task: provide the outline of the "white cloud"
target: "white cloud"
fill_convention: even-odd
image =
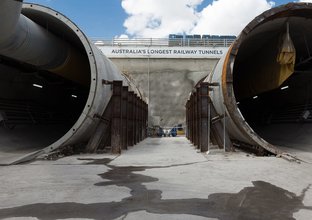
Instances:
[[[258,15],[267,10],[271,8],[274,4],[265,0],[233,0],[220,0],[216,1],[213,1],[213,3],[205,8],[202,12],[197,24],[192,31],[192,33],[205,34],[228,35],[238,35],[248,23]]]
[[[124,23],[127,35],[138,37],[166,37],[172,33],[213,34],[220,34],[237,35],[253,18],[274,5],[274,3],[266,0],[215,0],[200,12],[195,9],[203,3],[203,0],[122,0],[122,6],[129,16]]]
[[[124,34],[123,34],[119,36],[115,36],[114,38],[127,39],[129,39],[129,36]]]
[[[139,37],[167,37],[171,33],[176,33],[191,32],[199,18],[199,15],[196,11],[196,7],[201,4],[203,0],[122,0],[122,6],[126,12],[129,16],[125,22],[124,25],[126,28],[128,34],[133,35]]]
[[[312,0],[299,0],[299,2],[312,2]]]

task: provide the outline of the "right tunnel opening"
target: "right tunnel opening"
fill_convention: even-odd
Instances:
[[[237,105],[246,122],[259,136],[271,144],[281,146],[306,149],[311,150],[312,138],[312,59],[312,45],[311,41],[312,37],[312,18],[311,9],[303,9],[299,10],[290,10],[270,17],[256,26],[240,44],[235,60],[233,71],[233,86]],[[285,38],[288,49],[293,46],[292,54],[287,54],[287,67],[283,66],[285,63],[280,62],[279,57],[283,47],[285,47]]]

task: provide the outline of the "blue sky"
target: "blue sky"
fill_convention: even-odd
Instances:
[[[183,12],[185,5],[167,12],[159,13],[162,10],[158,4],[163,0],[148,0],[155,3],[155,12],[146,4],[147,0],[26,0],[25,2],[40,4],[50,7],[64,14],[77,24],[89,37],[112,38],[116,36],[120,36],[125,34],[131,37],[148,37],[152,35],[157,37],[161,37],[174,32],[175,27],[169,27],[173,20],[181,19],[180,23],[176,25],[176,32],[201,32],[205,31],[205,27],[207,27],[206,33],[211,34],[215,32],[220,32],[220,34],[237,34],[237,30],[243,28],[238,24],[239,22],[243,25],[253,17],[263,11],[267,5],[263,5],[263,2],[267,3],[267,0],[218,0],[222,2],[230,1],[235,2],[243,2],[244,6],[236,6],[242,9],[248,1],[250,5],[246,4],[247,10],[252,11],[257,10],[258,6],[253,4],[257,1],[263,8],[257,13],[256,11],[237,23],[232,24],[232,19],[223,22],[231,23],[229,27],[237,26],[236,29],[227,28],[226,30],[218,29],[219,24],[206,24],[205,22],[209,19],[209,15],[217,11],[218,6],[215,3],[214,9],[206,10],[206,20],[198,21],[197,17],[191,14],[203,12],[212,2],[212,0],[176,0],[177,3],[187,2],[195,5],[194,11],[189,11],[188,7],[184,13],[191,13],[187,16],[172,15],[179,10]],[[275,6],[286,3],[289,1],[283,0],[274,0]],[[173,0],[167,0],[168,4],[173,3]],[[194,23],[199,24],[196,29]],[[243,12],[238,12],[237,15],[245,13]],[[186,16],[190,19],[185,19]],[[219,8],[223,6],[220,4]],[[222,16],[220,13],[217,15]]]
[[[110,38],[116,35],[124,34],[124,31],[123,23],[127,17],[126,13],[124,11],[121,6],[121,0],[28,0],[23,2],[35,3],[42,5],[47,6],[60,12],[68,17],[73,21],[90,37],[99,37]]]

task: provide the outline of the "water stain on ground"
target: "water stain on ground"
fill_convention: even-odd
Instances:
[[[224,220],[247,220],[251,219],[256,220],[272,219],[279,220],[292,220],[294,213],[302,209],[312,210],[312,207],[304,206],[303,201],[304,197],[310,186],[304,189],[299,197],[293,193],[266,182],[262,181],[254,181],[252,187],[247,187],[235,194],[225,193],[218,193],[209,195],[207,199],[161,199],[161,190],[149,190],[142,184],[146,183],[159,181],[157,178],[135,173],[148,169],[163,168],[173,167],[172,166],[162,167],[117,167],[109,164],[110,159],[105,159],[95,160],[83,159],[90,162],[86,164],[102,164],[108,166],[111,170],[99,175],[105,180],[94,185],[101,187],[112,185],[122,186],[131,189],[131,195],[119,202],[99,203],[90,204],[70,203],[38,204],[27,205],[19,207],[4,209],[0,210],[0,219],[6,218],[23,217],[36,217],[41,220],[47,220],[73,218],[89,218],[99,220],[109,220],[118,218],[126,215],[130,213],[144,210],[150,213],[161,214],[183,214],[199,216]]]
[[[83,161],[87,161],[86,165],[107,165],[115,159],[108,158],[96,159],[82,158],[84,159],[80,158],[77,160]]]

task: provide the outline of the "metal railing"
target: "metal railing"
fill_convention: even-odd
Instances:
[[[122,38],[115,38],[110,40],[106,39],[96,38],[91,38],[92,42],[96,44],[94,45],[101,46],[117,46],[115,47],[121,46],[148,47],[153,46],[176,47],[228,47],[236,40],[234,39],[202,39],[204,38],[196,39],[197,38],[191,39],[183,38],[179,39],[161,38],[136,38],[132,39]]]

